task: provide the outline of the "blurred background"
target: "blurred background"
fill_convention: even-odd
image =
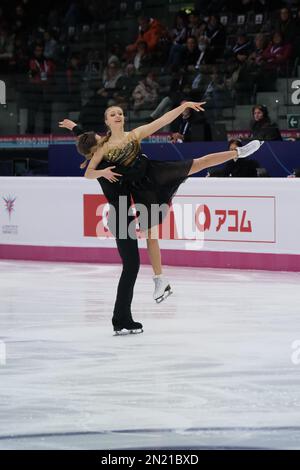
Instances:
[[[228,141],[232,139],[297,140],[300,136],[300,82],[299,78],[300,34],[300,0],[214,0],[210,1],[152,0],[135,1],[87,0],[48,0],[38,3],[31,0],[2,0],[0,8],[0,78],[2,82],[0,103],[0,175],[49,174],[48,155],[49,145],[74,143],[73,137],[58,127],[58,121],[66,117],[80,123],[84,128],[105,133],[103,114],[108,105],[123,106],[129,129],[157,118],[184,100],[207,100],[205,115],[198,116],[188,113],[163,130],[156,142]],[[281,176],[294,173],[295,163]]]

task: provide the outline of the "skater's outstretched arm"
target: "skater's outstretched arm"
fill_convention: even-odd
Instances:
[[[151,123],[139,127],[133,130],[139,140],[141,140],[151,135],[156,132],[163,127],[171,123],[172,122],[185,111],[185,109],[189,108],[193,109],[198,112],[200,111],[204,111],[204,108],[202,106],[207,102],[192,102],[188,101],[170,111],[166,113],[162,116]]]

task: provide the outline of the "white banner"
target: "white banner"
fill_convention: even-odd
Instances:
[[[271,253],[300,254],[300,179],[266,178],[259,179],[241,178],[190,178],[182,185],[173,200],[174,230],[171,235],[172,240],[161,240],[160,246],[165,249],[218,251],[258,253]],[[108,233],[105,229],[105,200],[98,182],[78,177],[74,178],[46,177],[0,177],[0,244],[15,245],[89,247],[115,247],[113,238],[107,238]],[[140,245],[145,247],[145,240],[141,240]]]

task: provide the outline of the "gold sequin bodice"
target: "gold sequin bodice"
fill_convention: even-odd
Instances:
[[[107,144],[105,150],[103,157],[104,160],[111,162],[115,164],[127,166],[131,164],[135,159],[141,150],[140,144],[139,140],[132,136],[127,135],[127,138],[122,146],[114,146]]]

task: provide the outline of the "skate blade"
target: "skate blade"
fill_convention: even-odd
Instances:
[[[162,296],[157,299],[155,299],[156,303],[158,304],[162,302],[168,298],[173,292],[171,289],[171,288],[167,289],[166,290]]]
[[[143,329],[131,330],[124,329],[115,331],[114,332],[113,336],[121,336],[134,335],[143,333]]]

